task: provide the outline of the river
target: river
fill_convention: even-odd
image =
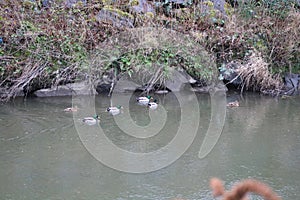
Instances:
[[[62,199],[113,200],[154,200],[179,198],[213,200],[209,185],[209,179],[214,176],[224,180],[226,188],[230,188],[233,184],[242,179],[255,178],[268,184],[285,200],[299,200],[300,182],[300,97],[294,97],[283,99],[247,93],[242,96],[232,93],[227,95],[226,102],[239,99],[240,107],[215,108],[215,112],[224,114],[213,116],[212,111],[213,104],[209,94],[191,94],[177,95],[170,93],[166,95],[154,95],[158,100],[158,110],[150,110],[134,101],[138,94],[121,94],[113,98],[113,103],[124,103],[122,112],[118,115],[113,116],[104,110],[111,104],[110,97],[104,96],[71,98],[67,97],[17,99],[0,106],[0,200]],[[216,143],[208,154],[201,158],[197,156],[210,127],[217,133],[213,136]],[[143,162],[135,161],[125,155],[130,151],[134,156],[148,154],[169,145],[171,150],[166,150],[167,153],[161,152]],[[93,126],[85,125],[81,119],[86,116],[92,116],[96,113],[100,115],[100,122]],[[122,149],[124,154],[119,155],[107,146],[106,139],[117,148]],[[78,112],[74,113],[63,112],[64,108],[72,106],[78,104]],[[186,134],[186,138],[175,139],[178,134]],[[261,199],[254,195],[252,199]]]

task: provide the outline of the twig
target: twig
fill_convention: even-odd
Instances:
[[[251,179],[248,179],[240,182],[236,185],[229,191],[225,191],[223,184],[221,180],[216,178],[212,178],[210,182],[210,186],[212,190],[215,197],[219,196],[223,196],[222,200],[245,200],[249,199],[246,196],[249,192],[257,194],[261,196],[266,200],[281,200],[275,192],[273,192],[271,188],[267,185],[259,181]]]

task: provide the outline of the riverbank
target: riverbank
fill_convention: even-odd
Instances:
[[[1,100],[6,101],[20,94],[29,95],[40,89],[51,88],[76,82],[81,80],[90,82],[95,89],[101,85],[110,91],[121,76],[136,76],[135,82],[141,82],[146,92],[167,87],[163,84],[172,76],[171,70],[184,71],[195,80],[195,84],[206,86],[219,81],[229,84],[242,91],[251,90],[273,95],[297,92],[299,88],[300,72],[300,24],[299,3],[291,0],[284,3],[276,0],[268,2],[260,1],[253,3],[228,3],[224,1],[167,1],[163,3],[138,0],[140,1],[122,1],[122,3],[113,3],[113,1],[83,1],[56,3],[45,1],[0,1],[0,65],[0,76]],[[151,38],[157,38],[152,29],[141,34],[140,46],[136,46],[133,42],[126,43],[126,39],[131,38],[125,35],[122,42],[109,46],[110,42],[124,33],[129,33],[136,29],[140,29],[146,27],[155,27],[163,30],[170,30],[193,41],[192,48],[184,45],[184,40],[172,40],[161,33],[160,38],[169,40],[164,47],[161,42],[151,43]],[[209,59],[195,59],[195,55],[209,55]],[[182,52],[180,48],[172,48],[178,44],[184,47]],[[120,51],[116,54],[113,50]],[[141,81],[145,75],[147,78]]]

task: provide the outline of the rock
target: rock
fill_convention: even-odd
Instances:
[[[145,82],[140,80],[140,76],[142,76],[138,73],[133,73],[130,78],[128,75],[123,75],[119,78],[113,77],[114,71],[112,70],[106,73],[98,83],[96,87],[96,91],[99,93],[106,94],[110,94],[108,93],[113,91],[111,91],[112,87],[114,92],[120,93],[127,92],[132,92],[138,90],[144,91],[147,90],[147,85],[142,85],[146,83]],[[182,69],[178,69],[170,68],[169,70],[171,74],[170,78],[166,81],[164,87],[166,87],[168,90],[157,91],[157,94],[161,94],[170,92],[168,91],[169,90],[175,92],[176,91],[181,91],[184,87],[185,84],[192,84],[196,83],[196,80],[194,79],[189,75],[188,75],[186,71]],[[149,80],[151,79],[151,76],[148,76]],[[145,76],[144,79],[148,79]],[[118,77],[120,76],[119,74]]]
[[[225,0],[211,0],[209,1],[213,2],[214,6],[214,9],[218,10],[223,14],[225,14],[225,7],[224,9],[225,4]]]
[[[117,77],[115,76],[116,72],[113,67],[111,69],[104,73],[101,78],[96,85],[96,91],[100,94],[108,94],[110,93],[112,88],[116,82],[117,81]]]
[[[42,0],[42,6],[45,7],[51,7],[51,6],[54,2],[54,0]]]
[[[88,0],[66,0],[65,3],[66,7],[70,8],[71,7],[72,7],[76,4],[80,2],[84,5],[86,5],[87,1]]]
[[[163,9],[163,10],[167,16],[172,15],[174,14],[174,10],[182,8],[186,8],[187,6],[192,5],[193,1],[191,0],[169,0],[165,1],[159,0],[161,1],[154,1],[155,8],[158,9]]]
[[[114,92],[122,93],[125,92],[133,92],[137,90],[137,89],[141,87],[141,85],[140,85],[135,82],[131,80],[130,79],[130,78],[126,76],[122,76],[117,82],[117,83],[114,89]]]
[[[300,75],[298,74],[289,73],[284,76],[285,86],[286,90],[291,90],[291,89],[295,91],[299,90],[300,84],[299,85],[300,79]]]
[[[73,83],[56,87],[44,89],[41,89],[34,92],[34,95],[38,97],[44,97],[63,96],[82,95],[87,95],[96,94],[96,92],[92,85],[88,84],[87,82],[83,81],[84,82]]]
[[[191,88],[191,91],[202,93],[205,93],[214,92],[212,91],[217,92],[227,92],[228,90],[228,89],[224,84],[224,83],[220,81],[219,83],[210,85],[210,86],[194,87]]]
[[[5,98],[5,97],[9,96],[9,91],[4,88],[0,88],[0,96],[1,98]],[[17,97],[21,97],[25,96],[23,89],[19,88],[15,91],[15,95],[13,96]]]
[[[115,77],[114,74],[115,74],[113,69],[111,69],[102,76],[101,80],[97,83],[96,90],[99,94],[109,94],[111,91],[112,87],[114,92],[121,93],[128,92],[132,92],[138,89],[138,88],[142,86],[139,84],[127,75],[123,75],[119,78]]]
[[[242,83],[242,81],[240,77],[238,77],[238,72],[236,71],[240,68],[240,64],[235,62],[236,61],[234,61],[227,63],[228,64],[222,66],[220,69],[220,75],[219,79],[222,80],[226,81],[224,82],[229,82],[233,84],[234,85],[238,85]]]
[[[201,11],[201,13],[209,13],[211,15],[215,15],[215,11],[218,11],[224,15],[226,15],[227,14],[226,9],[230,9],[232,7],[227,3],[224,1],[226,0],[207,0],[209,1],[204,1],[199,4],[199,7]],[[214,17],[216,16],[211,16]],[[228,8],[225,8],[226,7]]]
[[[23,89],[19,88],[18,88],[16,92],[16,97],[24,97],[25,95]]]
[[[166,94],[170,92],[167,90],[158,90],[153,93],[158,94]]]
[[[226,92],[228,91],[228,89],[225,84],[221,81],[219,82],[218,83],[213,85],[212,88],[215,92],[221,91]]]
[[[96,90],[98,94],[109,94],[111,88],[111,84],[105,83],[101,82],[103,83],[98,83],[96,87]]]
[[[155,10],[154,7],[145,0],[138,0],[138,5],[135,5],[131,7],[131,9],[133,12],[140,13],[147,13],[151,12],[151,13],[155,14]]]
[[[196,82],[196,80],[194,79],[189,75],[182,69],[181,70],[177,70],[172,68],[170,68],[171,76],[167,81],[166,79],[165,85],[167,88],[173,92],[177,92],[182,90],[184,88],[185,84],[192,84]]]
[[[210,87],[208,86],[204,86],[202,87],[193,87],[192,86],[191,91],[195,92],[204,93],[209,93]]]
[[[126,12],[124,12],[111,6],[104,6],[104,8],[98,12],[97,18],[99,21],[103,21],[108,22],[112,24],[116,27],[127,27],[132,28],[134,27],[133,22],[134,24],[134,17],[130,14]]]

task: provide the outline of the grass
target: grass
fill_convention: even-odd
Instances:
[[[226,10],[227,16],[222,15],[211,7],[209,12],[201,14],[199,10],[200,1],[196,1],[185,8],[180,10],[164,6],[154,15],[150,14],[142,15],[129,12],[128,4],[109,4],[110,8],[128,16],[134,17],[134,24],[135,28],[150,26],[170,29],[182,34],[190,35],[199,45],[198,49],[204,47],[209,54],[214,56],[218,66],[208,66],[194,59],[195,53],[190,53],[191,49],[185,49],[190,52],[180,53],[166,49],[153,49],[151,54],[147,54],[145,49],[122,53],[120,58],[116,58],[120,72],[129,74],[142,70],[146,70],[147,63],[153,63],[158,62],[164,69],[160,81],[168,77],[167,66],[184,67],[190,74],[198,79],[211,80],[217,77],[216,71],[222,64],[234,61],[241,63],[240,75],[243,79],[243,88],[253,89],[257,91],[280,90],[283,83],[279,81],[284,73],[300,73],[300,17],[299,8],[293,0],[283,1],[276,0],[268,1],[260,1],[239,1],[238,6],[233,8],[226,4]],[[91,73],[91,63],[98,63],[95,59],[96,51],[107,39],[129,30],[119,27],[114,27],[111,23],[97,20],[97,13],[108,4],[103,1],[90,1],[85,5],[78,3],[72,7],[68,8],[58,1],[49,8],[43,7],[38,3],[28,1],[6,0],[0,2],[0,87],[6,90],[7,94],[2,100],[7,100],[15,96],[17,91],[21,89],[29,93],[37,89],[73,82]],[[94,67],[92,71],[93,78],[98,78],[113,65],[106,65],[99,67]],[[259,61],[253,61],[255,56]],[[253,66],[248,64],[253,62]],[[138,71],[136,66],[140,66]]]

